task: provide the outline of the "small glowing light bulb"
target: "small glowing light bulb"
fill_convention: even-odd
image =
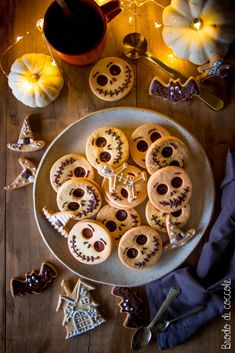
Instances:
[[[171,59],[175,58],[174,57],[173,53],[169,53],[171,54],[168,54],[168,57]]]
[[[36,22],[36,26],[39,31],[42,32],[43,30],[44,19],[42,19],[44,18],[40,19]]]
[[[17,42],[21,40],[23,37],[24,36],[17,36],[16,39]]]
[[[133,17],[131,16],[130,15],[128,20],[129,24],[131,24],[133,20]]]
[[[156,28],[159,28],[163,25],[157,22],[154,22],[154,24]]]

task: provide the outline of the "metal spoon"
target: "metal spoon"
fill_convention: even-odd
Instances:
[[[160,68],[167,74],[174,79],[180,79],[183,84],[187,79],[186,77],[176,70],[173,69],[152,55],[148,50],[148,44],[146,38],[142,34],[134,32],[127,35],[123,38],[122,47],[123,45],[123,52],[125,56],[131,59],[138,59],[144,57],[155,64]],[[225,103],[219,98],[200,85],[198,83],[199,93],[196,97],[202,101],[213,110],[217,111],[222,109]]]
[[[173,319],[169,320],[158,321],[154,326],[152,329],[152,332],[153,334],[157,334],[166,330],[169,325],[188,316],[190,316],[205,309],[206,306],[202,304],[197,306],[191,310]]]
[[[157,321],[162,315],[166,310],[173,300],[179,295],[181,291],[179,287],[172,287],[165,300],[161,306],[157,313],[151,322],[147,327],[143,327],[137,330],[132,338],[131,343],[131,348],[135,351],[136,351],[144,347],[150,342],[152,335],[151,329]]]

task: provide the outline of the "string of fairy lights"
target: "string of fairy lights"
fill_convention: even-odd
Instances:
[[[31,34],[35,29],[40,32],[41,36],[45,43],[50,56],[52,57],[54,64],[60,66],[60,69],[62,69],[61,65],[59,65],[59,64],[54,57],[49,45],[48,45],[47,41],[44,36],[43,31],[43,18],[38,20],[33,28],[22,35],[16,37],[15,41],[12,43],[1,53],[0,58],[0,70],[8,79],[8,75],[6,71],[3,66],[3,60],[7,53],[22,40]],[[164,10],[164,6],[155,0],[122,0],[121,3],[123,10],[127,13],[131,13],[128,17],[128,21],[129,25],[133,22],[134,17],[137,16],[137,11],[135,11],[135,8],[138,8],[150,2],[154,3],[155,4]],[[162,24],[155,21],[153,21],[153,25],[156,29],[161,28]],[[97,1],[100,6],[108,0],[95,0]],[[169,54],[169,56],[173,57],[173,54]]]

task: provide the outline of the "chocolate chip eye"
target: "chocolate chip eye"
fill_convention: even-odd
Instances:
[[[153,132],[150,137],[151,141],[153,142],[162,137],[158,132]]]
[[[86,176],[86,172],[84,168],[80,167],[78,167],[74,169],[74,175],[77,177],[84,177]]]
[[[85,192],[84,191],[83,189],[77,188],[79,189],[75,189],[73,192],[73,196],[78,197],[79,198],[83,196]]]
[[[129,250],[128,248],[126,255],[127,253],[127,257],[131,258],[135,258],[138,254],[138,250],[134,248],[130,248]]]
[[[95,250],[99,252],[103,251],[105,247],[104,243],[100,241],[96,241],[94,244],[94,246]]]
[[[169,165],[170,166],[180,166],[180,163],[178,161],[174,160],[170,162]]]
[[[107,141],[104,137],[98,137],[96,141],[96,146],[99,147],[104,147],[106,145]]]
[[[117,65],[112,65],[109,70],[111,74],[111,75],[116,76],[120,74],[121,72],[121,68]]]
[[[143,245],[147,242],[147,238],[144,234],[140,234],[136,239],[137,244],[142,245]]]
[[[179,210],[174,212],[171,212],[171,215],[174,217],[179,217],[182,213],[182,209]]]
[[[163,184],[161,184],[157,186],[157,190],[156,188],[158,194],[163,195],[167,193],[168,189],[167,185]]]
[[[176,188],[178,188],[182,185],[183,181],[180,177],[174,177],[171,182],[171,185]]]
[[[105,223],[105,225],[110,232],[114,232],[116,230],[117,226],[115,222],[113,221],[109,221]]]
[[[172,148],[168,146],[169,147],[164,147],[162,150],[162,156],[166,158],[170,157],[171,156],[173,152]]]
[[[119,221],[123,221],[126,220],[127,216],[128,216],[126,211],[124,210],[119,210],[118,212],[117,210],[116,217]]]
[[[109,152],[102,152],[100,155],[100,160],[103,162],[108,162],[111,158],[111,156]]]
[[[137,144],[137,150],[141,152],[145,152],[148,148],[148,145],[146,141],[142,140],[140,140]]]
[[[101,86],[105,86],[108,82],[108,78],[104,75],[99,75],[97,78],[97,84]]]
[[[126,189],[122,188],[121,190],[121,194],[124,198],[128,198],[128,193]]]
[[[72,211],[74,211],[78,210],[80,206],[79,205],[77,202],[70,202],[68,205],[68,209]]]
[[[84,238],[88,239],[92,237],[93,235],[93,233],[91,229],[89,228],[85,228],[82,230],[82,234]]]

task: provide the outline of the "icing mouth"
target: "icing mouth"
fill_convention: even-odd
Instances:
[[[167,228],[165,227],[165,223],[161,222],[159,218],[158,220],[158,217],[154,215],[152,215],[151,219],[154,223],[154,224],[158,226],[162,229],[163,229]]]
[[[170,208],[175,207],[181,206],[183,202],[184,202],[186,198],[188,193],[189,193],[190,189],[191,188],[187,187],[185,188],[184,188],[183,192],[181,192],[177,198],[171,198],[167,201],[160,201],[159,203],[164,206],[170,206]]]
[[[145,256],[142,261],[136,262],[135,265],[136,266],[140,268],[145,266],[150,260],[153,256],[155,256],[156,253],[159,249],[159,241],[154,235],[153,237],[153,243],[154,245],[152,251],[150,253],[146,253]]]
[[[100,257],[101,256],[97,256],[95,257],[91,255],[91,256],[83,254],[79,248],[77,247],[76,242],[76,237],[74,234],[72,237],[72,240],[70,240],[72,252],[76,254],[79,259],[80,257],[83,261],[90,262],[94,262],[94,261],[99,259]]]
[[[122,153],[122,148],[123,142],[122,142],[120,137],[116,132],[111,129],[107,130],[104,132],[108,135],[112,135],[114,138],[116,142],[117,146],[117,150],[116,157],[115,157],[113,162],[114,164],[119,163],[120,159],[121,160],[123,152]]]
[[[99,94],[106,96],[110,96],[111,97],[115,95],[117,96],[125,90],[126,90],[131,82],[132,75],[131,70],[126,64],[125,69],[125,77],[124,81],[118,88],[113,90],[109,90],[101,88],[96,88]]]
[[[71,157],[71,158],[64,160],[66,161],[61,162],[61,163],[56,172],[54,175],[54,183],[59,187],[61,186],[60,179],[63,174],[64,170],[65,167],[69,165],[71,165],[76,161],[75,159]]]

